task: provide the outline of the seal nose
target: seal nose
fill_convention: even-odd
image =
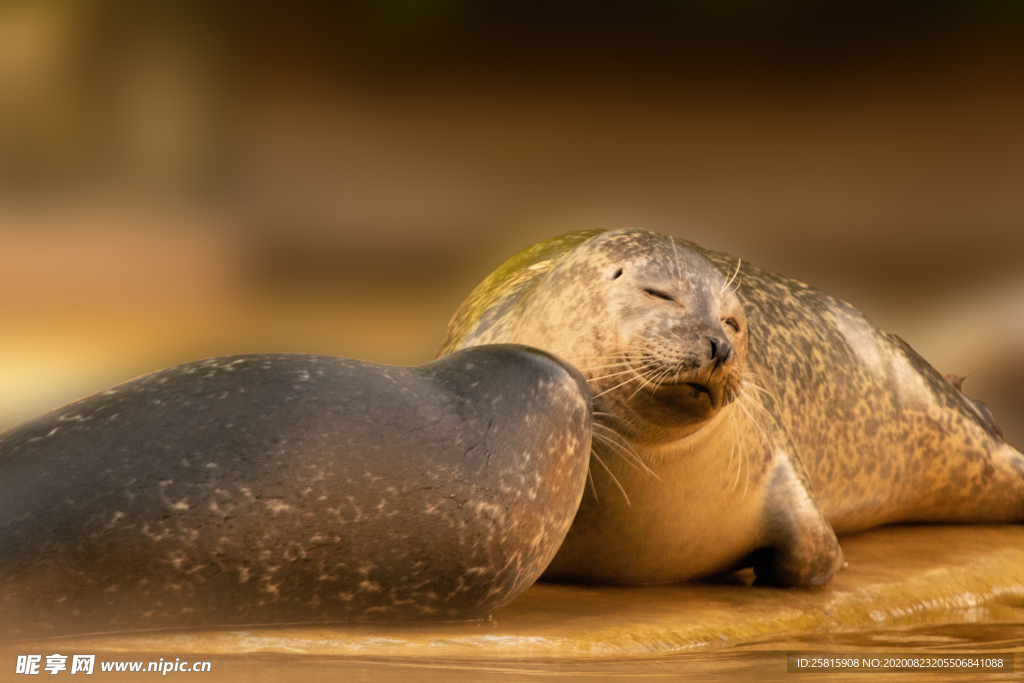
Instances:
[[[720,365],[726,363],[730,358],[732,350],[730,344],[726,341],[712,337],[710,338],[711,360],[716,361],[716,365]]]

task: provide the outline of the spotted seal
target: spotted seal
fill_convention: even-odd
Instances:
[[[148,628],[289,622],[447,620],[484,617],[533,583],[551,560],[570,526],[586,484],[591,428],[589,389],[580,374],[545,352],[508,345],[471,348],[420,367],[391,367],[332,357],[297,354],[238,355],[188,363],[149,374],[23,423],[0,436],[0,634],[7,636]]]
[[[514,342],[546,349],[580,367],[592,388],[595,422],[591,493],[586,495],[568,536],[545,576],[559,580],[627,584],[673,582],[753,566],[759,582],[786,586],[823,584],[845,563],[836,535],[894,522],[1004,522],[1024,519],[1024,456],[1002,441],[995,425],[903,341],[876,328],[855,308],[807,285],[685,241],[639,229],[573,233],[537,244],[504,263],[474,290],[454,315],[438,356],[481,343]]]

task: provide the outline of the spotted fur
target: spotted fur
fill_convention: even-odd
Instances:
[[[544,242],[507,262],[477,288],[457,312],[438,355],[476,344],[510,341],[545,348],[579,367],[590,383],[595,411],[593,486],[548,574],[551,578],[612,583],[652,583],[682,580],[753,565],[760,581],[788,586],[826,583],[844,561],[835,535],[900,521],[1001,522],[1024,520],[1024,456],[1008,445],[955,388],[901,340],[878,329],[852,306],[802,283],[684,241],[636,228],[603,233],[576,233]],[[658,400],[665,376],[699,377],[709,340],[724,331],[736,345],[731,367],[716,376],[722,396],[706,410],[693,410],[697,404]],[[722,322],[731,306],[744,318],[742,334],[729,335]],[[608,365],[622,374],[607,378]]]

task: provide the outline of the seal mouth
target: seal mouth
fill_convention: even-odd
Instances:
[[[681,379],[677,379],[674,381],[668,381],[660,382],[656,388],[651,392],[656,394],[660,389],[673,390],[688,388],[692,390],[694,398],[696,398],[703,394],[708,396],[708,398],[713,398],[714,394],[713,390],[708,384],[697,381]]]
[[[712,409],[718,407],[719,400],[721,393],[717,387],[703,382],[690,379],[679,378],[675,381],[661,382],[651,393],[656,400],[678,401],[680,400],[701,402],[706,400]]]
[[[697,380],[690,378],[680,378],[676,381],[660,383],[651,393],[651,397],[657,401],[676,405],[677,409],[692,410],[697,407],[698,411],[717,410],[732,402],[735,398],[735,392],[731,390],[728,381],[715,382],[713,377],[709,383]]]
[[[714,410],[721,407],[722,393],[717,386],[713,386],[697,381],[685,381],[676,383],[673,387],[677,396],[680,392],[687,395],[686,398],[691,401],[701,404],[706,401],[710,409]]]
[[[695,396],[699,396],[701,393],[706,394],[709,398],[712,398],[712,391],[708,386],[702,383],[689,381],[680,383],[685,386],[691,387],[695,392]]]
[[[709,418],[717,411],[734,400],[732,368],[719,363],[707,362],[702,365],[690,364],[686,358],[667,363],[652,354],[645,354],[638,360],[627,355],[625,359],[628,370],[618,373],[623,374],[633,371],[629,378],[608,388],[599,387],[594,398],[599,398],[625,384],[617,399],[633,404],[631,410],[638,410],[648,418],[662,424],[691,423]],[[632,382],[640,381],[639,386]]]

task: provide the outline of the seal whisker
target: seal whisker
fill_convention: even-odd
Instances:
[[[743,490],[742,498],[746,498],[745,497],[749,489],[750,480],[751,466],[750,458],[747,456],[746,447],[744,444],[744,462],[746,466],[746,474],[744,492]]]
[[[651,358],[644,367],[644,382],[637,390],[633,392],[627,400],[631,399],[643,388],[649,384],[652,388],[650,392],[657,391],[657,385],[649,381],[653,378],[659,379],[668,370],[672,371],[673,365],[666,369],[656,358]]]
[[[610,373],[596,377],[591,378],[591,380],[605,379],[630,372],[636,372],[638,369],[632,365],[625,370]],[[641,366],[640,370],[644,370],[653,364],[649,362]]]
[[[610,360],[615,359],[627,360],[626,351],[633,350],[639,350],[639,348],[630,346],[631,347],[625,347],[621,350],[613,354],[589,356],[582,360],[583,363],[589,362]]]
[[[629,365],[629,361],[622,361],[622,362],[607,364],[584,367],[578,367],[579,371],[583,373],[590,372],[595,370],[611,368],[616,367],[620,367],[624,365]]]
[[[673,371],[673,366],[668,368],[663,368],[659,371],[657,371],[652,375],[656,380],[653,382],[647,382],[647,384],[651,384],[652,388],[652,394],[657,391],[657,389],[666,378],[671,375]],[[627,400],[631,400],[646,384],[644,384],[633,393]]]
[[[654,386],[650,379],[652,377],[658,374],[659,370],[655,368],[648,372],[644,373],[641,377],[643,383],[625,400],[629,401],[645,387],[649,385]]]
[[[642,347],[636,344],[629,342],[621,342],[615,343],[609,342],[609,347],[614,348],[614,352],[600,355],[591,356],[587,357],[591,360],[606,358],[620,358],[625,351],[632,350],[640,351]],[[576,335],[574,341],[588,342],[589,338]]]
[[[590,485],[595,501],[599,503],[599,498],[596,489],[596,485],[595,485],[590,467],[588,467],[587,473],[588,481]],[[596,457],[592,446],[591,453],[591,457]]]
[[[586,380],[588,383],[591,382],[608,379],[614,377],[633,372],[639,376],[642,374],[635,368],[631,367],[619,372],[611,373],[596,377],[591,378]],[[646,371],[650,368],[650,364],[640,367],[641,371]]]
[[[601,416],[608,417],[621,420],[626,420],[622,416],[616,415],[612,413],[594,410],[593,413],[594,416]]]
[[[772,395],[762,384],[763,380],[759,374],[749,369],[749,366],[744,366],[741,371],[741,376],[745,387],[748,386],[767,396],[772,397]]]
[[[631,428],[635,429],[635,425],[625,417],[606,412],[594,410],[593,414],[598,421],[605,418],[610,418],[627,424]],[[601,426],[615,430],[602,422],[598,422]],[[617,432],[616,433],[619,437],[625,439],[625,437]]]
[[[618,368],[619,367],[629,367],[633,365],[633,361],[628,359],[624,360],[611,363],[600,363],[588,366],[582,365],[576,367],[582,372],[589,372],[597,370]]]
[[[746,439],[742,439],[740,450],[741,454],[741,467],[746,466],[746,473],[744,490],[742,496],[744,499],[749,489],[750,477],[752,466],[750,452]],[[763,438],[767,439],[767,435],[765,435],[762,427],[758,424],[756,424],[757,429],[761,432]],[[750,418],[756,422],[754,418]]]
[[[767,435],[764,431],[760,421],[753,416],[751,410],[758,413],[763,416],[771,417],[765,408],[756,401],[748,394],[741,391],[736,402],[736,404],[759,430],[761,433],[764,441],[768,441]]]
[[[770,391],[761,385],[761,377],[755,373],[745,368],[742,371],[740,385],[736,393],[734,401],[738,402],[744,400],[752,408],[764,415],[769,413],[764,406],[763,400],[768,399],[775,403],[776,399]]]
[[[761,423],[748,409],[749,398],[736,401],[736,405],[741,409],[746,416],[749,422],[755,429],[759,437],[759,445],[771,448],[772,441],[769,437]],[[750,466],[748,462],[748,485],[749,483],[749,468]],[[752,404],[750,408],[757,412]]]
[[[656,368],[647,374],[648,378],[654,380],[646,382],[652,386],[652,394],[659,388],[664,381],[670,377],[675,375],[678,371],[677,364],[672,365],[659,369]],[[630,396],[630,400],[639,390]]]
[[[647,465],[634,450],[625,438],[613,429],[595,422],[593,427],[599,427],[609,432],[620,440],[618,441],[613,441],[607,437],[595,433],[594,436],[601,439],[610,445],[625,452],[642,470],[659,480],[661,480],[660,476],[648,467]]]
[[[765,388],[760,386],[755,383],[748,381],[743,381],[743,388],[740,390],[745,392],[748,388],[755,392],[760,396],[766,396],[764,397],[774,398],[772,394]]]
[[[756,411],[762,416],[770,420],[774,420],[771,414],[765,406],[763,402],[764,398],[770,399],[773,403],[776,402],[776,398],[770,391],[754,382],[750,381],[744,381],[736,398],[745,402],[748,407]],[[754,394],[748,393],[747,389],[754,389]]]
[[[600,363],[613,361],[618,362],[628,362],[628,357],[626,354],[627,349],[618,353],[609,355],[593,356],[587,357],[580,360],[580,366],[590,363]]]
[[[730,450],[730,455],[726,467],[727,472],[731,467],[736,451],[736,446],[737,434],[736,425],[735,414],[733,414],[732,419],[732,430],[733,442],[732,446]]]
[[[595,450],[592,449],[592,457],[596,459],[599,464],[607,471],[612,481],[620,491],[626,500],[627,506],[632,507],[629,498],[621,484],[607,465],[600,459]]]
[[[620,457],[631,467],[638,470],[640,469],[633,461],[614,448],[617,444],[616,444],[606,437],[595,433],[592,438],[598,439],[612,450],[612,452]]]
[[[592,400],[599,398],[604,395],[624,385],[642,378],[643,377],[637,376],[629,379],[617,385],[599,393],[593,396]]]
[[[755,428],[759,445],[770,447],[771,441],[758,416],[772,419],[767,410],[747,393],[741,391],[734,402],[748,424]],[[748,447],[745,439],[739,439],[739,451],[740,457],[735,481],[732,490],[736,488],[744,467],[746,467],[746,474],[744,491],[742,495],[744,499],[749,487],[752,466]],[[734,412],[733,426],[734,430],[738,429],[737,420],[740,414]],[[730,466],[732,461],[732,456],[730,456]]]
[[[674,236],[667,236],[673,248],[674,262],[676,273],[677,286],[682,290],[682,276],[680,266],[680,262]]]
[[[731,416],[732,445],[730,451],[730,456],[726,468],[726,472],[730,471],[734,459],[736,459],[737,465],[737,473],[732,486],[730,488],[730,492],[735,491],[742,471],[743,452],[742,435],[739,425],[738,413],[733,412]]]
[[[629,379],[611,388],[592,396],[592,400],[596,399],[624,385],[639,379],[643,381],[644,377],[638,373],[637,373],[635,377]]]
[[[580,363],[580,368],[584,367],[585,363],[597,363],[599,366],[604,364],[613,365],[628,363],[629,359],[623,354],[616,354],[611,356],[601,356],[588,358],[584,363]],[[614,362],[608,362],[614,360]]]
[[[654,360],[654,357],[644,349],[637,348],[635,350],[637,355],[634,358],[624,353],[616,357],[622,360],[617,362],[620,364],[633,364],[639,361],[645,363]]]
[[[731,284],[737,277],[739,273],[742,262],[742,258],[739,258],[737,264],[736,268],[733,274],[725,284],[719,291],[719,297],[726,292]]]
[[[643,460],[635,450],[627,437],[609,425],[601,421],[609,418],[615,420],[625,423],[629,428],[635,431],[636,427],[633,422],[625,417],[611,413],[595,410],[593,413],[595,419],[593,424],[604,429],[614,436],[621,444],[637,457],[638,460],[646,466]],[[652,471],[653,476],[661,478],[657,474]]]
[[[730,491],[735,491],[743,468],[743,462],[745,455],[744,449],[745,445],[742,440],[735,412],[734,411],[732,420],[733,436],[733,444],[728,467],[730,468],[734,457],[738,454],[737,463],[737,472],[736,477]]]
[[[739,477],[745,468],[746,474],[744,490],[741,499],[745,499],[749,487],[750,473],[751,469],[750,456],[746,439],[742,438],[742,434],[735,422],[733,422],[741,436],[738,440],[739,458],[737,474],[737,478],[733,488],[738,485]],[[760,424],[756,426],[760,430]],[[749,418],[754,421],[753,417]]]
[[[666,368],[662,375],[658,377],[657,381],[658,387],[670,378],[676,376],[681,369],[681,361]]]
[[[678,271],[679,265],[682,265],[682,269],[685,276],[685,280],[688,284],[689,278],[689,269],[687,261],[680,258],[678,252],[676,241],[675,237],[670,237],[673,247],[674,258],[676,262]]]
[[[730,416],[730,420],[732,432],[732,439],[733,443],[730,451],[730,455],[726,467],[726,472],[730,468],[736,451],[737,429],[736,418],[736,414],[734,411]]]

